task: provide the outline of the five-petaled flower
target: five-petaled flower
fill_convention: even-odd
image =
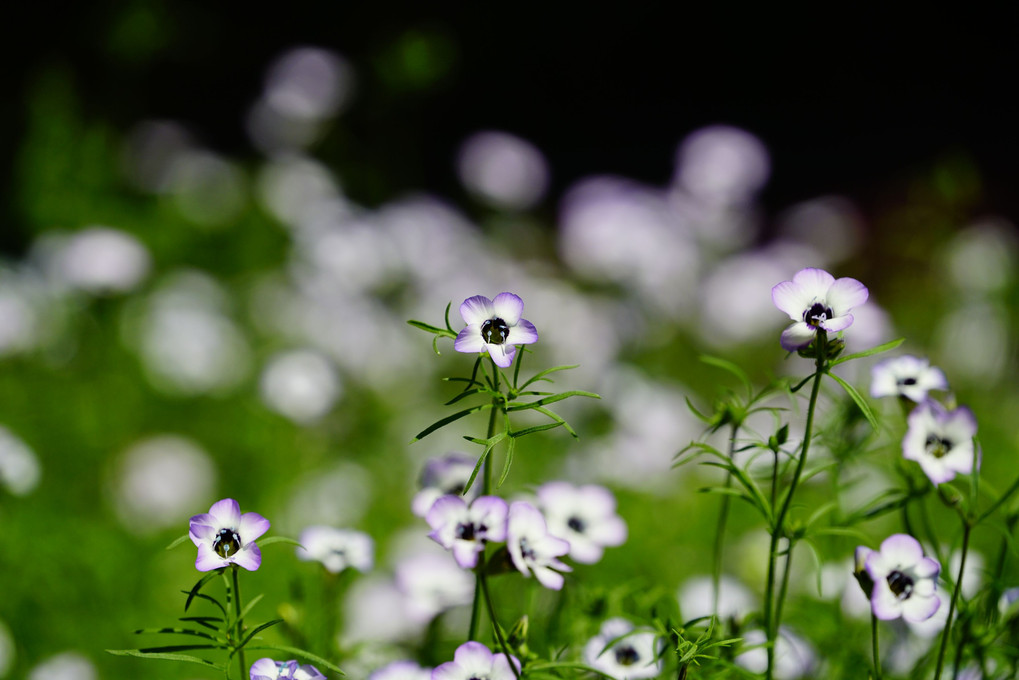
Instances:
[[[936,593],[936,585],[941,566],[935,559],[924,556],[922,547],[916,539],[906,534],[894,534],[883,541],[879,550],[869,550],[862,546],[857,549],[857,559],[862,559],[871,587],[870,597],[872,610],[876,619],[889,620],[901,617],[907,621],[916,622],[923,621],[933,616],[940,606],[940,599]]]
[[[484,644],[474,641],[468,641],[458,647],[454,654],[454,660],[440,665],[432,671],[432,680],[514,680],[515,675],[511,666],[511,661],[515,668],[520,669],[520,664],[517,658],[512,656],[508,659],[504,653],[493,654]]]
[[[656,677],[661,671],[662,663],[658,653],[661,646],[655,633],[648,629],[636,629],[628,620],[621,618],[605,620],[598,634],[586,643],[583,654],[586,664],[618,680],[626,680]]]
[[[263,658],[254,662],[250,669],[250,680],[326,680],[326,677],[310,664],[300,665],[297,661],[293,660],[278,662],[270,658]]]
[[[549,534],[545,518],[539,510],[527,502],[517,501],[510,505],[508,518],[507,547],[514,565],[523,575],[528,576],[532,573],[543,586],[556,590],[562,589],[564,578],[559,572],[573,571],[570,567],[557,559],[570,551],[570,544],[565,540]]]
[[[208,513],[196,515],[190,518],[189,536],[198,549],[196,563],[196,568],[201,571],[207,571],[235,564],[251,571],[257,570],[261,563],[261,551],[254,542],[270,528],[269,521],[257,513],[251,512],[241,514],[238,501],[227,498],[214,503]]]
[[[791,281],[783,281],[772,288],[772,302],[794,322],[781,335],[781,346],[789,352],[805,348],[813,341],[818,330],[837,332],[846,329],[853,323],[852,308],[863,304],[868,299],[869,291],[860,281],[848,277],[836,279],[826,271],[814,268],[805,268],[796,273]]]
[[[508,509],[506,502],[500,498],[493,496],[482,496],[476,499],[469,505],[459,496],[447,495],[436,500],[427,514],[426,520],[433,530],[428,536],[445,548],[452,551],[457,563],[463,568],[472,568],[476,566],[479,554],[484,548],[486,541],[503,541],[506,536],[506,521]]]
[[[916,461],[934,485],[952,480],[957,473],[970,473],[973,469],[976,454],[973,439],[977,430],[977,422],[972,412],[964,406],[949,411],[938,402],[927,400],[913,409],[908,418],[908,430],[902,442],[903,454],[906,459]]]
[[[615,498],[608,489],[595,485],[575,486],[565,481],[552,481],[537,488],[537,496],[551,534],[569,542],[569,557],[577,562],[590,564],[601,560],[605,547],[621,546],[627,540],[627,525],[615,512],[616,506]]]
[[[297,556],[304,561],[313,560],[321,562],[329,572],[338,573],[349,567],[361,572],[369,572],[373,566],[374,544],[370,536],[362,532],[349,529],[341,529],[325,526],[313,526],[305,529],[300,536],[301,547],[297,547]]]
[[[927,359],[906,355],[883,360],[873,366],[870,394],[876,398],[891,396],[901,396],[918,403],[926,400],[929,390],[947,390],[949,386],[944,373],[938,368],[930,365]]]
[[[479,295],[468,298],[460,305],[460,313],[467,326],[461,330],[454,342],[454,349],[459,352],[470,353],[488,352],[495,364],[500,367],[507,368],[512,364],[518,345],[534,343],[539,339],[534,324],[521,317],[524,304],[520,297],[508,292],[502,292],[493,300]]]

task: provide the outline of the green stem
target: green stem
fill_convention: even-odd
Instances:
[[[724,537],[729,513],[731,496],[725,493],[722,497],[722,505],[720,509],[715,535],[713,562],[713,599],[712,612],[717,620],[718,614],[718,608],[720,596],[720,584],[722,568],[722,556],[724,545]],[[734,453],[739,425],[733,422],[730,438],[728,457],[731,463]],[[730,488],[732,483],[732,472],[726,471],[725,488]]]
[[[777,604],[774,600],[775,574],[779,540],[783,533],[785,520],[805,465],[811,441],[814,416],[822,377],[826,369],[826,332],[818,330],[815,342],[816,357],[814,378],[808,408],[801,451],[788,492],[786,493],[772,527],[764,608],[765,625],[767,633],[767,661],[766,680],[773,680],[775,649],[775,644],[780,621],[774,614]],[[790,544],[787,559],[792,557]]]
[[[478,565],[476,569],[476,579],[475,590],[472,605],[472,611],[468,634],[468,641],[476,640],[480,620],[481,604],[483,596],[484,578],[483,573],[486,562],[484,549],[479,556]],[[490,451],[487,458],[482,465],[482,495],[488,496],[491,490],[492,464],[492,457],[494,452]],[[496,430],[497,418],[499,407],[503,400],[495,396],[492,401],[486,439],[491,439]],[[492,365],[493,371],[492,386],[494,391],[499,392],[499,371],[493,360]],[[498,629],[493,617],[493,625]]]
[[[975,523],[978,524],[988,517],[1010,498],[1019,488],[1019,478],[1017,478],[1005,493],[983,513],[981,513]]]
[[[872,647],[873,657],[874,679],[877,680],[881,680],[881,666],[879,658],[879,648],[878,621],[876,616],[872,611]]]
[[[953,622],[953,618],[962,584],[963,575],[967,557],[972,526],[969,522],[963,522],[963,542],[959,569],[952,597],[948,614],[939,649],[934,680],[940,680],[943,667],[945,653]]]
[[[791,568],[792,554],[794,543],[790,540],[787,548],[785,561],[783,571],[783,575],[780,587],[778,598],[776,602],[775,613],[775,621],[780,622],[782,618],[782,611],[786,594],[787,594]]]
[[[233,592],[234,608],[236,619],[236,635],[235,639],[238,644],[243,638],[243,623],[241,619],[242,608],[239,588],[238,569],[237,565],[232,563],[231,568]],[[244,651],[242,646],[237,653],[240,676],[243,680],[247,675],[247,669],[245,659]]]
[[[497,622],[493,604],[487,584],[487,579],[483,573],[480,573],[479,579],[490,619],[492,623],[498,643],[517,680],[520,678],[520,671],[512,661],[512,657],[507,643]]]

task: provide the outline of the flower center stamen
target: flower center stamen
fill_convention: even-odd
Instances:
[[[536,561],[536,552],[529,544],[526,538],[520,538],[519,545],[522,557],[526,560]]]
[[[502,318],[493,318],[485,321],[482,325],[481,330],[481,334],[484,341],[489,344],[501,345],[506,341],[509,331],[509,326]]]
[[[626,645],[616,647],[615,654],[616,662],[621,665],[626,666],[630,666],[636,663],[639,659],[639,655],[635,649],[632,646]]]
[[[905,378],[901,378],[897,380],[897,385],[902,386],[911,386],[916,385],[918,381],[915,377],[907,377]]]
[[[472,523],[462,523],[457,525],[456,532],[456,538],[462,540],[473,541],[476,537],[475,525]]]
[[[578,533],[583,533],[585,528],[585,523],[579,517],[574,516],[569,518],[567,522],[567,526],[575,532]]]
[[[934,434],[929,434],[924,445],[927,453],[938,459],[942,458],[949,453],[953,445],[950,440],[940,437]]]
[[[804,312],[803,319],[808,325],[814,328],[818,328],[822,322],[826,321],[834,316],[832,309],[821,302],[815,302],[809,309]]]
[[[213,542],[212,548],[221,558],[226,558],[238,552],[241,547],[241,542],[238,534],[233,528],[223,528],[218,533]]]
[[[904,600],[910,597],[914,587],[914,582],[912,578],[899,570],[893,570],[887,577],[887,582],[894,595],[900,600]]]

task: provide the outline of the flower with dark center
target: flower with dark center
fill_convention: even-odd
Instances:
[[[658,653],[662,646],[653,630],[636,627],[624,618],[614,618],[604,621],[598,634],[586,643],[583,654],[584,662],[593,668],[618,680],[636,680],[655,677],[661,672],[662,663]]]
[[[595,485],[576,486],[563,481],[554,481],[542,485],[537,491],[539,503],[547,521],[549,533],[565,540],[570,544],[569,557],[580,563],[594,563],[601,559],[605,547],[621,546],[627,538],[627,528],[625,522],[615,513],[616,505],[615,498],[608,489]]]
[[[519,670],[521,662],[513,655],[508,658],[502,653],[494,654],[481,642],[469,641],[459,646],[454,654],[454,660],[440,665],[432,671],[432,680],[514,680],[515,676],[511,664]]]
[[[940,569],[939,563],[932,558],[924,556],[922,547],[916,539],[906,534],[895,534],[884,540],[879,550],[868,550],[864,547],[856,549],[858,557],[863,557],[867,580],[861,580],[861,586],[871,586],[870,598],[872,611],[878,619],[889,620],[901,617],[908,621],[915,622],[923,621],[933,616],[940,606],[940,599],[936,594],[936,584]]]
[[[899,396],[918,403],[924,401],[931,390],[947,390],[949,386],[945,375],[939,368],[931,366],[928,360],[907,355],[886,359],[873,366],[870,393],[875,398],[891,396]]]
[[[854,318],[850,312],[852,308],[864,304],[870,293],[863,284],[852,278],[836,279],[826,271],[813,268],[806,268],[796,273],[791,281],[783,281],[772,288],[772,302],[782,311],[786,313],[794,323],[781,334],[781,345],[785,350],[794,351],[807,347],[814,339],[819,330],[832,333],[841,331],[852,325]]]
[[[484,548],[486,541],[501,541],[505,539],[508,507],[503,499],[493,496],[483,496],[476,499],[469,505],[460,496],[446,495],[435,501],[426,516],[426,520],[433,530],[428,534],[431,538],[448,550],[452,551],[457,563],[464,568],[473,568],[477,565],[478,555]]]
[[[257,570],[261,563],[261,553],[254,541],[266,532],[270,526],[270,522],[260,515],[252,512],[241,514],[237,501],[233,499],[224,499],[211,506],[209,513],[192,516],[189,523],[189,536],[198,549],[196,568],[201,571],[207,571],[235,564],[249,570]]]
[[[903,454],[906,459],[916,461],[933,484],[940,484],[951,480],[959,473],[967,474],[973,471],[975,462],[979,467],[979,460],[976,453],[973,439],[977,431],[977,423],[971,411],[964,406],[949,411],[938,402],[927,400],[913,409],[908,418],[908,430],[902,442]]]
[[[475,485],[465,497],[464,489],[476,465],[476,458],[463,453],[454,452],[441,457],[429,459],[422,472],[420,480],[420,490],[415,496],[412,502],[412,510],[416,516],[425,517],[435,500],[444,495],[463,496],[468,502],[476,496],[480,485]]]
[[[570,547],[568,542],[549,533],[544,516],[539,510],[527,502],[518,501],[510,504],[507,525],[507,548],[515,567],[526,576],[533,574],[542,585],[548,588],[558,590],[563,586],[564,578],[560,572],[568,572],[572,569],[557,558],[567,554]]]
[[[326,676],[322,674],[313,666],[309,664],[301,665],[296,661],[277,662],[270,658],[262,658],[253,663],[250,670],[250,680],[326,680]]]
[[[534,343],[539,338],[536,329],[528,320],[521,318],[523,310],[523,300],[510,292],[502,292],[493,301],[484,296],[474,296],[465,300],[460,307],[461,316],[467,325],[459,333],[454,342],[454,350],[466,353],[488,353],[497,366],[505,368],[512,364],[518,345]]]

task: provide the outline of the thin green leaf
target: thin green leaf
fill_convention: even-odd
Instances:
[[[728,470],[733,477],[743,486],[753,499],[753,505],[759,509],[769,526],[773,520],[772,511],[770,504],[760,489],[756,482],[737,466],[729,461],[718,462],[710,461],[703,461],[701,464]]]
[[[894,349],[901,345],[905,341],[905,337],[880,345],[870,349],[844,356],[831,361],[830,365],[834,366],[848,361],[866,357]]]
[[[189,534],[184,534],[176,539],[166,546],[165,550],[171,550],[184,543],[189,539]]]
[[[790,388],[790,393],[796,393],[806,384],[812,379],[813,379],[816,374],[810,374],[795,385],[794,387]]]
[[[532,383],[540,381],[547,381],[546,376],[552,373],[560,371],[573,369],[579,367],[579,365],[561,365],[546,369],[536,374],[522,384],[519,389],[524,389]]]
[[[490,393],[490,390],[484,387],[478,388],[471,388],[463,390],[451,399],[444,403],[444,406],[449,406],[467,397],[482,393]]]
[[[546,416],[563,426],[566,431],[573,437],[579,440],[579,436],[574,429],[570,426],[568,422],[560,416],[549,409],[542,407],[536,407],[534,410]]]
[[[275,619],[262,624],[250,631],[235,649],[231,652],[230,656],[233,657],[236,653],[238,651],[244,647],[260,632],[278,624],[284,621],[281,617],[280,619]]]
[[[512,464],[515,447],[516,438],[511,436],[508,440],[503,470],[497,483],[496,488],[501,488],[507,477]]]
[[[868,542],[870,539],[865,533],[857,529],[850,527],[827,527],[811,531],[809,536],[842,536],[854,538],[864,543]]]
[[[224,619],[220,617],[202,616],[192,616],[190,617],[180,617],[178,620],[185,622],[193,622],[215,631],[220,631],[220,627],[215,624],[224,622]]]
[[[183,610],[187,611],[194,598],[199,595],[200,590],[206,583],[222,574],[223,569],[221,568],[209,572],[200,579],[190,591],[183,591],[188,593],[188,597]],[[219,602],[213,598],[205,596],[217,604],[221,610],[225,610]]]
[[[481,444],[485,447],[474,468],[464,488],[462,495],[466,495],[472,486],[480,470],[482,465],[494,447],[500,441],[506,437],[506,433],[500,433],[488,440],[482,440],[470,437],[463,437],[466,439],[475,443]]]
[[[134,656],[136,657],[194,663],[216,669],[222,672],[225,671],[225,665],[215,663],[209,660],[198,657],[183,654],[163,653],[146,652],[142,650],[113,650],[107,649],[106,652],[114,655],[123,656]]]
[[[566,392],[560,393],[531,402],[520,404],[515,404],[508,407],[506,411],[516,411],[532,409],[538,406],[543,406],[576,396],[582,396],[601,400],[601,396],[595,393],[579,390],[573,390]]]
[[[442,427],[473,413],[493,408],[493,404],[487,403],[474,406],[463,410],[441,419],[420,432],[409,443],[413,443],[422,439],[429,434]]]
[[[606,678],[613,679],[611,675],[592,667],[580,663],[551,661],[549,662],[542,662],[527,664],[525,671],[529,678],[531,674],[547,670],[562,669],[572,669],[595,674]]]
[[[457,334],[449,330],[437,327],[427,323],[415,320],[408,320],[407,323],[412,326],[421,330],[434,334],[438,336],[455,338]]]
[[[713,418],[702,413],[695,407],[689,396],[684,396],[688,409],[694,414],[696,418],[707,424],[711,424],[713,422]]]
[[[728,372],[736,377],[743,383],[747,390],[748,398],[753,392],[753,387],[749,377],[741,368],[734,363],[724,359],[708,355],[702,355],[698,357],[701,362],[710,365]]]
[[[456,332],[453,330],[449,320],[449,313],[452,305],[452,301],[448,302],[444,312],[444,320],[447,330],[455,336]]]
[[[563,422],[552,422],[531,426],[510,432],[509,435],[512,438],[517,438],[538,432],[554,429],[561,426]]]
[[[263,539],[259,539],[257,542],[258,546],[263,547],[278,543],[282,543],[299,547],[303,547],[299,541],[285,536],[273,536]]]
[[[135,634],[167,634],[188,635],[210,640],[219,643],[226,649],[226,642],[224,638],[220,636],[215,636],[205,632],[193,629],[179,628],[160,628],[156,629],[139,629],[134,631]]]
[[[847,382],[833,373],[828,374],[843,388],[856,404],[874,430],[878,431],[880,427],[875,416],[869,406],[859,392]]]
[[[341,668],[322,657],[299,648],[282,645],[263,645],[249,646],[248,650],[270,650],[283,652],[294,657],[300,657],[326,669],[333,673],[341,675],[345,675]]]
[[[203,593],[196,593],[193,597],[213,603],[226,617],[228,615],[225,607],[219,600],[212,596],[207,595]],[[190,595],[189,591],[181,591],[182,593]]]
[[[141,648],[136,651],[147,654],[174,653],[184,651],[222,649],[221,645],[185,645],[171,645],[155,647]]]
[[[264,596],[264,594],[259,594],[259,595],[251,599],[241,612],[237,618],[234,623],[236,624],[237,621],[243,621],[244,619],[257,604]]]

